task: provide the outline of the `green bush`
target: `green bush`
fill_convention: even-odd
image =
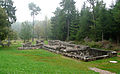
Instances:
[[[117,54],[120,55],[120,53]]]
[[[85,42],[85,45],[90,46],[92,48],[101,48],[102,45],[101,44],[97,44],[97,43],[93,41],[91,42]]]
[[[120,51],[120,47],[117,47],[117,46],[113,48],[113,50],[118,51]]]
[[[109,42],[113,42],[112,38],[109,38]]]

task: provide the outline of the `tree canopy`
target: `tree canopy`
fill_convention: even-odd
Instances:
[[[8,23],[7,16],[4,9],[0,7],[0,40],[4,40],[7,36],[8,32],[8,27],[7,29]]]
[[[14,24],[12,23],[16,22],[16,18],[15,11],[16,13],[16,8],[13,4],[13,1],[11,0],[0,0],[0,5],[5,11],[8,17],[9,25]]]
[[[5,40],[8,36],[9,38],[9,34],[11,27],[10,28],[11,24],[12,24],[16,21],[16,17],[15,14],[16,8],[17,7],[13,6],[13,1],[11,0],[0,0],[0,40]]]
[[[118,44],[120,40],[120,28],[120,15],[119,17],[120,11],[120,0],[117,0],[115,6],[112,2],[111,6],[112,5],[110,9],[106,8],[106,4],[102,1],[104,0],[87,0],[87,2],[84,2],[84,4],[80,12],[77,9],[76,11],[75,2],[74,0],[62,0],[62,2],[60,2],[60,8],[56,8],[56,11],[54,13],[55,16],[51,18],[52,27],[51,31],[52,30],[53,37],[52,37],[53,39],[68,40],[78,40],[80,41],[87,37],[91,39],[92,40],[97,41],[101,41],[105,39],[106,40],[112,39],[113,41],[117,41]],[[88,3],[89,3],[89,5],[85,4]]]
[[[30,3],[29,4],[29,10],[31,10],[31,16],[33,16],[33,36],[32,41],[34,41],[34,23],[35,15],[38,15],[41,10],[39,6],[35,6],[37,5],[32,2]]]
[[[20,38],[24,40],[24,43],[27,39],[29,41],[32,37],[32,25],[30,23],[26,21],[27,22],[23,22],[21,26],[21,30],[19,36],[20,34]]]

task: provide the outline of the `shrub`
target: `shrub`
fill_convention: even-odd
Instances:
[[[93,41],[91,42],[85,42],[85,45],[90,46],[92,48],[101,48],[101,44],[97,44],[97,43]]]

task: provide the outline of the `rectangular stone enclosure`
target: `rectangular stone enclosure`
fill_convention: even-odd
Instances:
[[[85,62],[90,61],[91,61],[99,59],[108,58],[112,57],[117,56],[117,52],[115,51],[106,51],[101,49],[91,48],[87,46],[81,45],[72,44],[69,42],[65,42],[57,40],[49,40],[48,42],[49,44],[48,45],[44,45],[44,47],[43,48],[52,52],[53,52],[64,55],[65,56],[73,58],[80,60],[87,61]]]
[[[23,44],[23,46],[18,48],[20,50],[35,49],[41,49],[39,48],[43,49],[48,50],[48,51],[63,55],[64,56],[65,56],[76,59],[85,61],[88,62],[86,61],[91,61],[100,59],[113,57],[117,56],[117,52],[115,51],[108,51],[100,49],[92,48],[91,48],[88,46],[80,45],[72,44],[72,42],[66,42],[58,40],[49,40],[48,43],[48,45],[46,45],[42,42],[44,41],[36,41],[36,43],[37,44],[33,45],[30,43]]]

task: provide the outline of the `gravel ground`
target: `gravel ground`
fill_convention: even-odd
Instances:
[[[107,71],[99,69],[94,67],[95,68],[90,68],[90,70],[92,70],[96,72],[99,72],[101,74],[117,74],[115,73],[114,73]]]

